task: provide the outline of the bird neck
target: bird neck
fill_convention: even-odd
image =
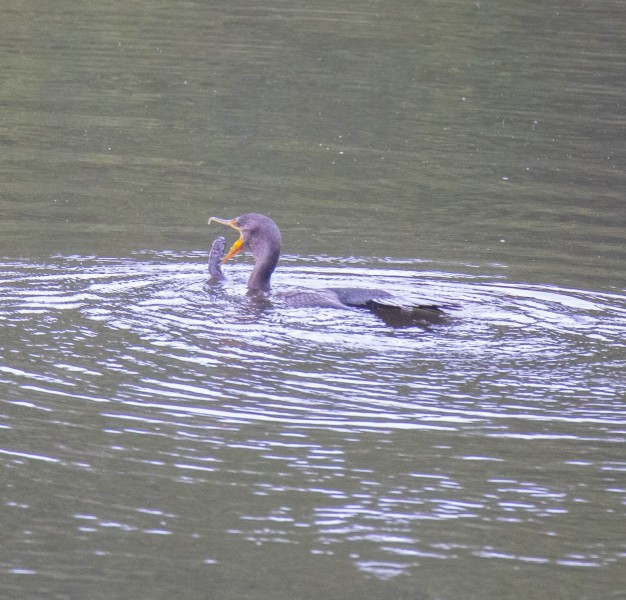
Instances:
[[[265,293],[269,293],[271,288],[270,283],[272,274],[277,264],[279,256],[277,252],[271,252],[255,259],[255,264],[248,281],[248,289],[250,294]]]

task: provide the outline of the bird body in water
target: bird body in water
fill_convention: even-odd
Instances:
[[[225,240],[221,236],[214,241],[209,257],[209,272],[211,281],[221,281],[224,277],[220,265],[244,250],[252,251],[254,266],[248,280],[248,296],[266,298],[271,292],[271,277],[277,265],[280,255],[282,240],[280,229],[272,219],[259,213],[248,213],[234,219],[210,218],[208,223],[215,222],[229,226],[239,232],[239,237],[225,256]],[[276,295],[288,305],[295,307],[322,307],[343,309],[358,308],[370,309],[384,320],[395,313],[431,322],[440,320],[445,314],[439,306],[432,304],[404,305],[395,301],[392,294],[384,290],[369,288],[339,287],[329,287],[320,289],[296,288]]]

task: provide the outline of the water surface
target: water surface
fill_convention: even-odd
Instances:
[[[5,486],[1,506],[5,524],[0,586],[3,598],[245,598],[590,598],[621,598],[624,594],[626,318],[623,105],[623,5],[615,0],[566,6],[552,2],[385,2],[358,0],[342,3],[107,2],[5,2],[0,30],[2,186],[0,208],[0,458]],[[404,298],[458,305],[446,324],[395,329],[367,312],[258,307],[244,297],[250,257],[228,263],[228,281],[217,290],[206,282],[206,248],[223,230],[205,226],[208,216],[232,217],[253,210],[273,215],[283,230],[284,250],[274,288],[339,284],[382,287]]]

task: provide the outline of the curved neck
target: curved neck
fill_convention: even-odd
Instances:
[[[270,252],[255,258],[255,264],[248,281],[248,287],[249,293],[259,293],[257,292],[269,293],[271,288],[270,283],[272,274],[277,264],[279,256],[279,252]]]

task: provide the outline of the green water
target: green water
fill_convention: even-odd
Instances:
[[[0,459],[5,485],[0,589],[3,598],[238,598],[599,599],[624,597],[624,502],[626,258],[623,7],[621,3],[367,1],[323,2],[23,1],[3,1],[0,25],[0,264]],[[345,281],[460,304],[454,323],[431,331],[389,328],[368,314],[250,309],[243,294],[251,258],[243,256],[228,267],[229,283],[217,294],[206,288],[206,249],[224,229],[206,226],[208,216],[233,217],[251,210],[271,214],[283,230],[284,258],[275,276],[277,287]]]

